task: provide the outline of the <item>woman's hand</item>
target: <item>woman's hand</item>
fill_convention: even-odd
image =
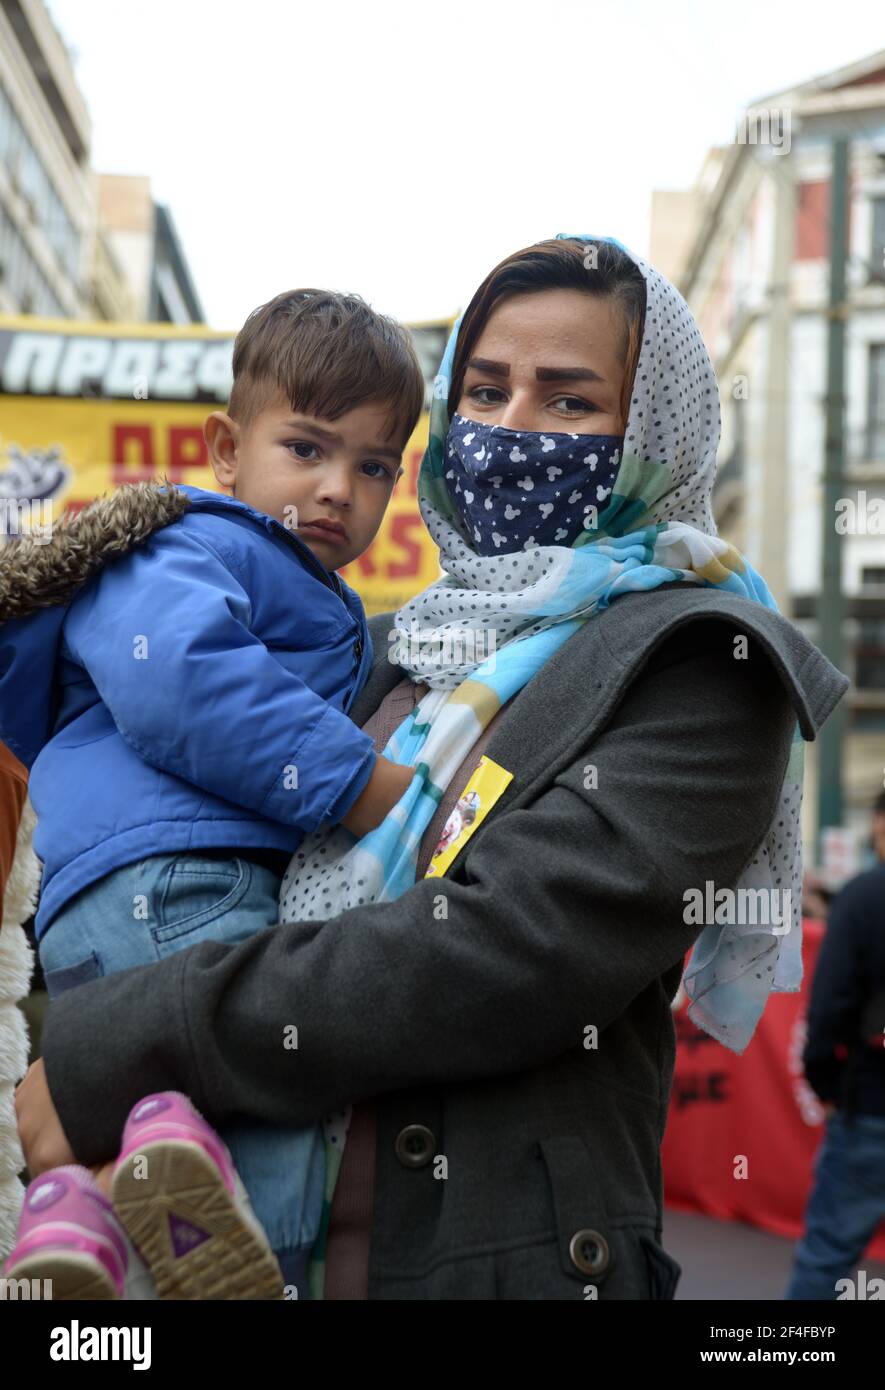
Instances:
[[[15,1104],[19,1136],[28,1170],[32,1178],[53,1167],[76,1162],[76,1158],[68,1142],[50,1094],[43,1059],[39,1058],[29,1068],[24,1078],[15,1091]]]

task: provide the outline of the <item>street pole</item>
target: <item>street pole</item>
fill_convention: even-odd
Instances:
[[[785,463],[789,456],[789,429],[791,337],[792,333],[791,278],[796,220],[794,178],[789,156],[777,156],[768,162],[775,170],[773,258],[769,288],[768,347],[766,366],[761,480],[760,551],[761,569],[769,589],[782,612],[789,612],[789,548],[787,544],[790,488],[789,470]]]
[[[837,137],[832,144],[825,449],[822,519],[822,577],[819,613],[819,647],[837,668],[844,669],[845,606],[842,585],[842,537],[836,529],[837,502],[844,494],[844,438],[845,394],[844,371],[846,251],[846,220],[848,196],[848,141]],[[829,827],[841,827],[843,816],[842,773],[845,724],[844,701],[840,701],[820,732],[819,741],[817,830],[819,863],[822,855],[822,832]]]

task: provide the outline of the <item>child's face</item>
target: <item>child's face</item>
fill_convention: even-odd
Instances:
[[[390,408],[385,404],[372,402],[361,405],[332,421],[294,413],[282,392],[244,426],[222,412],[213,412],[205,423],[205,435],[216,479],[248,505],[277,519],[300,538],[329,571],[340,569],[365,551],[376,535],[401,469],[402,446],[386,437],[390,427]],[[310,528],[319,519],[339,523],[340,530],[334,533]]]

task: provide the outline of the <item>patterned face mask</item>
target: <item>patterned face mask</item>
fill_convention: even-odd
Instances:
[[[447,433],[444,467],[449,493],[464,522],[476,553],[484,556],[549,545],[571,546],[583,530],[595,530],[598,516],[605,510],[620,464],[623,436],[519,431],[473,421],[455,413]]]

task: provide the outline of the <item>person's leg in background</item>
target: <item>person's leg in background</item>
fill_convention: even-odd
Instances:
[[[885,1216],[885,1117],[856,1115],[849,1125],[841,1111],[836,1111],[827,1122],[826,1132],[815,1161],[813,1185],[804,1216],[805,1231],[795,1250],[793,1272],[784,1300],[835,1300],[839,1297],[838,1280],[851,1277],[877,1227]]]

